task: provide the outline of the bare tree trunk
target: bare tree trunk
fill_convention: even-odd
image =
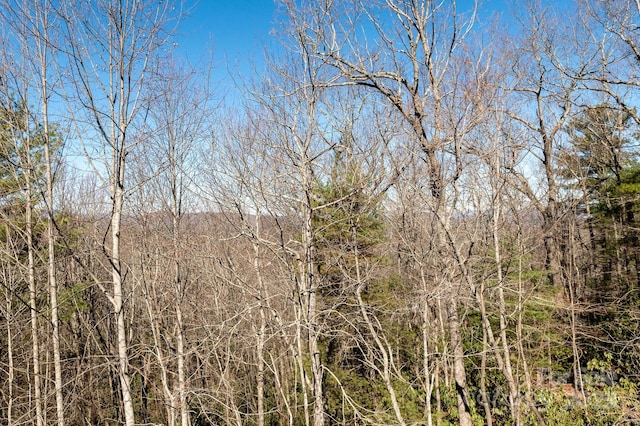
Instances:
[[[42,126],[42,132],[39,131],[37,144],[44,148],[45,188],[42,193],[47,215],[47,247],[48,251],[47,268],[50,309],[50,319],[52,327],[52,346],[54,361],[54,379],[57,422],[58,426],[64,426],[64,403],[62,391],[62,371],[60,355],[60,337],[58,313],[57,290],[55,271],[55,227],[53,213],[53,182],[52,135],[50,130],[49,109],[51,83],[48,80],[48,67],[53,65],[50,55],[53,40],[51,40],[50,7],[46,2],[37,1],[29,8],[6,1],[2,6],[25,54],[22,58],[26,66],[22,72],[27,73],[16,77],[25,81],[24,91],[21,95],[26,102],[30,102],[29,88],[34,86],[41,109],[41,116],[38,124]],[[24,117],[27,121],[24,128],[27,132],[31,132],[30,125],[31,117]],[[28,76],[31,72],[35,74],[32,82]],[[33,168],[29,157],[27,168]],[[25,114],[32,114],[28,111],[29,105]],[[27,150],[26,155],[31,155]]]
[[[8,66],[3,68],[0,83],[2,94],[2,134],[3,151],[2,156],[8,160],[8,165],[3,166],[4,178],[13,179],[14,187],[9,190],[14,191],[24,198],[24,236],[26,240],[27,259],[26,264],[26,281],[28,285],[30,318],[33,371],[33,398],[29,393],[29,402],[33,404],[35,416],[31,415],[37,426],[45,426],[46,403],[43,387],[45,383],[42,368],[39,316],[38,291],[36,280],[36,250],[34,238],[35,224],[38,216],[34,214],[34,201],[38,192],[38,170],[33,151],[38,146],[38,134],[33,132],[32,114],[29,108],[30,70],[27,63],[10,56],[12,52],[2,51],[4,61],[17,67],[11,71]],[[25,51],[29,49],[29,42],[26,33],[30,30],[19,24],[15,30],[14,37],[18,39],[17,47]],[[1,4],[9,13],[8,21],[12,24],[12,5]],[[14,87],[8,87],[7,78],[13,81]],[[17,19],[26,22],[27,18]]]
[[[259,303],[258,307],[260,320],[257,333],[257,345],[256,352],[258,365],[257,366],[256,386],[257,400],[257,426],[264,426],[265,422],[264,392],[265,380],[265,361],[264,352],[266,328],[266,322],[265,305],[266,297],[263,277],[262,274],[262,266],[259,242],[254,238],[253,245],[254,257],[253,262],[258,284],[258,295]],[[256,213],[256,221],[255,230],[256,238],[260,238],[261,232],[260,230],[261,216],[259,209]]]
[[[165,356],[162,349],[162,339],[157,318],[152,305],[152,301],[158,299],[155,289],[149,288],[146,283],[143,276],[143,293],[149,317],[149,327],[150,325],[154,346],[154,354],[157,360],[157,365],[159,369],[160,377],[160,381],[164,397],[164,403],[167,419],[167,426],[176,426],[175,404],[173,394],[171,390],[168,374],[168,369],[165,362]]]
[[[484,406],[486,425],[489,426],[493,426],[493,418],[491,412],[491,407],[489,397],[487,392],[486,383],[486,370],[487,352],[489,348],[487,340],[487,331],[485,327],[482,327],[483,331],[483,342],[481,358],[481,366],[480,389],[482,401],[483,408]]]
[[[505,299],[504,294],[504,282],[501,247],[499,233],[502,208],[502,195],[499,190],[502,186],[502,181],[494,182],[492,186],[494,203],[493,208],[493,229],[492,229],[498,286],[497,288],[498,298],[500,333],[503,355],[503,371],[509,390],[509,401],[512,417],[516,425],[520,425],[520,393],[516,382],[513,373],[509,343],[506,332],[507,328],[507,316]],[[499,150],[494,146],[495,151],[494,160],[494,180],[499,178],[501,167]],[[484,297],[481,291],[481,297]]]
[[[257,343],[258,370],[257,373],[257,415],[258,417],[257,426],[264,426],[265,422],[264,385],[265,387],[265,364],[264,351],[266,327],[266,319],[261,301],[259,308],[260,320]]]
[[[280,403],[284,404],[286,412],[286,424],[293,426],[294,422],[293,414],[287,393],[287,389],[289,388],[287,378],[290,376],[286,373],[292,374],[292,370],[285,368],[287,360],[285,357],[280,357],[279,361],[274,360],[271,356],[271,362],[273,366],[273,370],[275,386],[275,389],[279,396],[277,400]],[[285,417],[282,413],[281,418]],[[280,424],[285,424],[284,421]]]
[[[315,81],[311,81],[308,88],[309,94],[307,116],[313,124],[305,130],[305,134],[297,138],[297,147],[300,163],[298,171],[302,188],[301,198],[302,239],[302,268],[300,278],[306,310],[304,313],[306,330],[306,340],[310,361],[313,402],[313,426],[323,426],[325,422],[323,383],[324,368],[320,359],[319,340],[318,308],[317,301],[318,283],[315,276],[315,251],[314,230],[312,221],[314,213],[313,198],[313,184],[312,169],[313,165],[312,150],[312,144],[315,134],[316,108],[319,94]]]
[[[131,380],[129,372],[129,364],[127,334],[127,326],[125,322],[122,263],[120,257],[120,240],[122,209],[124,198],[123,182],[124,178],[124,154],[115,160],[119,166],[116,168],[118,179],[112,183],[112,192],[114,200],[111,222],[111,234],[112,242],[110,259],[112,264],[113,298],[112,302],[114,313],[116,318],[118,367],[120,385],[126,426],[134,426],[135,422],[133,403],[131,391]]]
[[[169,148],[172,198],[171,200],[172,226],[172,236],[174,272],[175,306],[177,334],[177,352],[178,394],[181,422],[181,426],[189,426],[190,422],[186,394],[186,380],[183,318],[181,306],[184,298],[185,286],[184,280],[182,276],[181,256],[180,251],[181,235],[182,201],[183,191],[182,184],[176,151],[176,145],[178,141],[171,140]]]
[[[178,385],[179,403],[181,419],[181,426],[189,426],[190,424],[189,408],[187,400],[187,386],[185,358],[184,329],[182,311],[179,302],[176,306],[177,335],[178,369]]]
[[[587,403],[585,392],[580,361],[579,345],[577,335],[577,317],[576,312],[578,303],[576,299],[576,293],[575,284],[577,280],[576,274],[574,274],[574,269],[577,270],[575,258],[575,238],[574,223],[569,223],[570,228],[568,237],[569,251],[568,255],[570,259],[566,275],[569,297],[570,321],[573,360],[573,368],[574,386],[575,392],[579,394],[585,407]]]
[[[48,253],[48,268],[49,290],[52,330],[52,339],[54,363],[56,406],[57,422],[58,426],[64,426],[65,422],[64,409],[61,352],[60,354],[60,324],[58,312],[58,301],[57,297],[58,291],[55,268],[55,227],[53,215],[53,176],[51,160],[50,146],[48,141],[45,146],[45,158],[47,181],[47,186],[46,195],[48,208],[47,227]],[[45,134],[48,134],[48,129],[47,120],[45,119],[44,123]]]
[[[441,423],[441,419],[442,405],[440,393],[440,381],[439,364],[436,364],[435,372],[434,376],[434,389],[436,396],[436,425],[439,426]]]
[[[33,234],[33,210],[32,201],[33,195],[31,174],[32,174],[31,150],[30,141],[27,140],[23,155],[28,157],[24,159],[25,201],[25,231],[27,243],[27,276],[29,288],[29,302],[31,317],[33,376],[34,396],[33,402],[35,406],[35,418],[37,426],[44,426],[43,398],[42,397],[42,378],[40,356],[39,328],[37,298],[37,292],[35,276],[35,260]],[[29,128],[28,122],[25,128]]]
[[[69,73],[60,73],[68,80],[74,96],[68,96],[68,108],[76,127],[76,136],[86,152],[102,152],[102,157],[96,159],[87,154],[87,160],[107,188],[110,201],[110,218],[101,249],[108,260],[111,277],[111,292],[99,281],[95,282],[110,303],[116,330],[115,354],[125,426],[133,426],[135,422],[128,348],[129,328],[126,321],[125,312],[130,291],[125,291],[126,266],[121,254],[121,237],[127,183],[125,169],[128,163],[126,159],[145,136],[140,126],[146,119],[149,106],[149,90],[152,71],[162,47],[168,40],[171,32],[168,23],[180,16],[172,16],[173,8],[165,2],[147,2],[140,0],[121,2],[92,2],[86,1],[63,1],[58,9],[66,38],[65,60]],[[80,129],[81,123],[91,123],[92,129]],[[95,166],[94,161],[102,161],[101,167]]]
[[[400,409],[394,386],[391,380],[391,373],[392,365],[391,352],[384,344],[381,337],[372,320],[363,301],[361,292],[364,285],[361,274],[359,256],[356,244],[356,250],[354,254],[357,287],[356,288],[356,296],[361,314],[382,358],[382,371],[374,365],[374,368],[380,372],[384,383],[390,398],[395,417],[398,425],[404,426],[406,423]]]
[[[449,350],[449,346],[446,338],[447,332],[446,334],[445,308],[440,297],[437,300],[437,307],[438,323],[440,330],[439,334],[441,339],[440,343],[441,349],[441,361],[438,365],[442,365],[444,374],[445,388],[449,388],[451,383],[450,376],[450,370],[449,365],[450,361]],[[440,412],[442,407],[440,399],[440,392],[435,392],[438,399],[438,412]]]
[[[298,289],[296,296],[297,301],[296,302],[297,306],[294,308],[296,311],[296,334],[295,339],[297,348],[296,353],[299,355],[296,357],[297,365],[297,369],[299,370],[300,378],[300,383],[303,399],[303,408],[304,412],[305,426],[310,426],[310,421],[309,404],[308,389],[311,385],[305,370],[302,356],[305,352],[303,349],[303,341],[302,330],[303,314],[302,309],[304,309],[304,305],[302,301],[302,289]]]
[[[13,338],[12,328],[13,322],[13,311],[12,304],[13,290],[12,279],[6,275],[10,274],[5,269],[5,273],[3,279],[8,288],[5,288],[5,310],[7,333],[7,391],[7,426],[13,426],[14,381],[15,377]],[[9,227],[8,223],[5,223],[5,233],[7,248],[7,253],[8,251],[10,238]]]
[[[430,322],[428,299],[428,292],[427,281],[425,275],[424,267],[421,264],[420,271],[420,277],[422,285],[422,329],[423,361],[422,365],[423,373],[423,379],[425,383],[425,417],[427,421],[427,426],[433,426],[432,409],[432,405],[431,401],[433,392],[434,378],[435,374],[431,371],[430,360],[431,355],[429,352],[429,332],[431,329]]]
[[[453,356],[453,372],[455,384],[460,426],[472,426],[472,421],[470,413],[470,407],[466,382],[466,376],[464,364],[464,353],[462,345],[462,340],[460,332],[460,322],[457,309],[457,302],[454,296],[447,302],[447,313],[449,325],[449,330]]]
[[[318,345],[319,335],[317,310],[317,284],[314,275],[315,262],[314,257],[314,249],[312,219],[313,210],[311,196],[311,180],[307,168],[308,157],[305,161],[305,167],[302,178],[305,191],[304,197],[303,214],[304,225],[303,250],[305,262],[303,276],[304,289],[306,300],[306,309],[307,341],[310,358],[313,396],[314,400],[313,421],[314,426],[324,426],[324,419],[323,374],[323,367],[320,358],[320,353]]]
[[[57,426],[65,426],[65,424],[61,355],[60,350],[60,324],[58,312],[58,287],[56,277],[55,238],[55,224],[53,202],[54,189],[53,184],[53,165],[51,135],[49,124],[49,84],[47,80],[47,68],[49,64],[48,56],[50,43],[49,36],[49,8],[45,5],[38,5],[35,12],[39,18],[38,22],[41,26],[41,33],[36,42],[39,52],[41,100],[42,104],[42,120],[44,144],[46,184],[45,201],[47,209],[47,235],[48,255],[47,264],[52,331],[52,345],[54,360],[54,379],[56,403]],[[39,6],[43,10],[38,10]]]
[[[529,407],[535,414],[539,424],[543,426],[547,426],[545,422],[538,410],[535,402],[533,398],[531,373],[530,372],[523,344],[524,340],[523,335],[523,324],[524,292],[522,275],[523,271],[522,258],[524,255],[524,249],[521,244],[520,234],[518,234],[518,269],[518,299],[517,312],[516,335],[518,350],[522,363],[523,372],[525,377],[525,383],[526,387],[525,398]]]

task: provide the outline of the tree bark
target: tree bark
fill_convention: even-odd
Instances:
[[[113,296],[113,311],[116,318],[118,373],[126,426],[135,426],[135,420],[133,402],[131,391],[131,380],[129,370],[129,363],[127,333],[127,326],[125,320],[122,265],[120,255],[120,243],[121,221],[124,196],[123,184],[124,176],[124,154],[117,160],[119,173],[117,173],[118,179],[113,183],[112,192],[114,201],[111,222],[111,235],[112,241],[110,259],[112,266]]]
[[[52,345],[54,360],[54,380],[56,403],[57,426],[65,426],[65,421],[60,340],[60,324],[58,310],[58,288],[56,275],[55,237],[54,198],[53,165],[51,135],[49,124],[49,84],[47,80],[47,68],[49,64],[48,57],[51,42],[49,38],[49,7],[40,5],[35,8],[39,18],[38,22],[41,26],[41,33],[36,42],[39,52],[41,100],[42,104],[42,123],[43,127],[46,183],[45,202],[47,209],[47,239],[48,253],[47,264],[52,331]],[[42,10],[36,9],[42,6]]]
[[[427,281],[425,275],[424,267],[420,265],[420,278],[422,285],[422,346],[423,353],[422,362],[423,378],[425,385],[425,411],[424,416],[427,422],[427,426],[433,426],[432,402],[431,401],[433,392],[434,378],[434,374],[431,370],[430,360],[431,356],[429,352],[429,336],[431,328],[429,312],[428,295],[428,291]]]
[[[5,309],[7,333],[7,408],[7,426],[13,426],[14,381],[15,377],[13,338],[12,328],[13,322],[13,310],[12,306],[13,288],[12,280],[7,276],[10,274],[5,271],[4,277],[3,278],[6,286],[5,291]],[[5,235],[7,247],[7,252],[9,252],[10,231],[8,223],[5,223]]]
[[[314,274],[315,263],[314,256],[314,244],[312,218],[313,214],[312,199],[312,185],[310,176],[307,169],[309,158],[303,160],[305,164],[302,179],[305,190],[304,196],[303,215],[304,224],[303,251],[305,261],[303,275],[304,291],[306,295],[306,309],[307,341],[310,359],[313,396],[314,400],[313,419],[314,426],[324,426],[324,421],[323,370],[318,343],[319,337],[317,300],[317,285]]]
[[[457,402],[460,426],[472,426],[472,419],[471,419],[469,398],[467,389],[465,368],[464,363],[464,353],[462,345],[462,340],[460,332],[460,323],[457,308],[457,302],[455,296],[447,302],[447,313],[449,325],[449,329],[453,358],[453,374],[455,383],[456,397]]]
[[[33,165],[31,159],[31,145],[29,140],[26,140],[26,146],[21,148],[24,152],[23,153],[27,158],[23,159],[24,163],[25,195],[25,219],[26,221],[25,228],[27,247],[27,276],[29,288],[29,301],[31,317],[33,376],[35,415],[36,426],[44,426],[44,422],[42,390],[42,378],[40,354],[39,327],[39,312],[37,302],[37,291],[35,275],[35,259],[33,235],[33,207],[32,203],[33,194],[31,173],[32,175]],[[29,128],[28,121],[25,128]],[[20,152],[19,147],[17,152]]]

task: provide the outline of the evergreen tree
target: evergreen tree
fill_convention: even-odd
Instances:
[[[367,259],[375,256],[374,247],[384,240],[383,218],[380,212],[380,201],[367,192],[366,177],[357,163],[342,151],[336,149],[330,176],[326,182],[318,181],[316,185],[316,204],[322,208],[317,209],[313,221],[318,252],[318,271],[323,280],[322,291],[325,296],[335,296],[348,294],[350,287],[349,280],[353,273],[354,255]]]
[[[316,182],[315,201],[317,207],[313,219],[313,227],[315,231],[317,275],[320,279],[321,303],[324,311],[325,335],[322,344],[326,366],[332,373],[325,376],[326,410],[333,424],[358,424],[358,410],[350,403],[345,403],[345,393],[356,406],[378,413],[381,423],[398,421],[391,414],[393,402],[390,387],[403,387],[403,407],[418,418],[421,414],[418,397],[402,383],[385,383],[383,368],[380,364],[380,349],[374,341],[383,338],[397,350],[397,362],[404,364],[406,356],[415,355],[415,342],[417,329],[398,317],[398,310],[404,295],[401,281],[392,271],[383,249],[386,235],[380,195],[374,194],[370,188],[372,179],[350,152],[347,144],[346,149],[335,151],[331,168],[326,180]],[[377,325],[377,329],[371,330],[371,320]]]
[[[627,349],[638,332],[637,319],[638,311],[640,272],[640,235],[638,231],[638,212],[640,208],[640,164],[636,153],[638,133],[631,115],[610,105],[603,104],[586,109],[572,121],[570,132],[574,149],[573,166],[577,168],[575,186],[583,192],[590,240],[591,256],[584,256],[585,266],[593,270],[582,294],[581,298],[587,308],[583,316],[587,324],[605,345],[593,345],[592,339],[584,343],[589,359],[602,361],[612,348],[617,348],[621,354],[617,367],[622,372],[629,373],[640,368],[640,351]]]

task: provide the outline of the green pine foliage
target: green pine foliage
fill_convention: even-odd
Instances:
[[[353,161],[344,158],[345,154],[340,151],[336,151],[330,177],[325,181],[316,181],[315,202],[316,207],[312,220],[312,224],[315,231],[314,240],[318,252],[317,257],[318,272],[322,279],[321,292],[326,295],[338,295],[348,291],[354,278],[355,255],[369,263],[377,261],[375,247],[383,241],[385,232],[383,219],[380,209],[380,200],[375,200],[367,191],[366,177]]]
[[[326,409],[333,424],[360,424],[364,416],[375,419],[382,424],[392,424],[395,420],[388,391],[376,370],[376,347],[362,317],[355,295],[358,286],[369,315],[376,319],[390,346],[395,349],[396,363],[402,366],[402,380],[396,378],[393,383],[405,416],[409,419],[420,419],[423,411],[423,397],[410,386],[415,377],[412,367],[419,362],[415,348],[419,345],[420,329],[409,321],[409,316],[397,314],[402,310],[408,289],[402,279],[390,271],[390,262],[384,251],[386,232],[380,198],[368,190],[368,178],[359,165],[344,152],[336,151],[330,175],[325,181],[317,181],[315,193],[316,209],[312,220],[315,232],[317,276],[321,281],[321,302],[324,308],[325,329],[334,330],[322,340],[323,359],[330,373],[325,375]]]

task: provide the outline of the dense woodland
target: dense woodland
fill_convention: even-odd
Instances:
[[[471,1],[423,0],[281,0],[271,41],[253,75],[233,75],[241,97],[222,94],[205,60],[193,66],[181,58],[175,47],[183,24],[196,11],[174,1],[116,0],[1,0],[0,50],[0,415],[6,425],[481,425],[615,425],[640,423],[640,96],[640,3],[636,0],[578,0],[573,4],[524,0],[499,13]]]

